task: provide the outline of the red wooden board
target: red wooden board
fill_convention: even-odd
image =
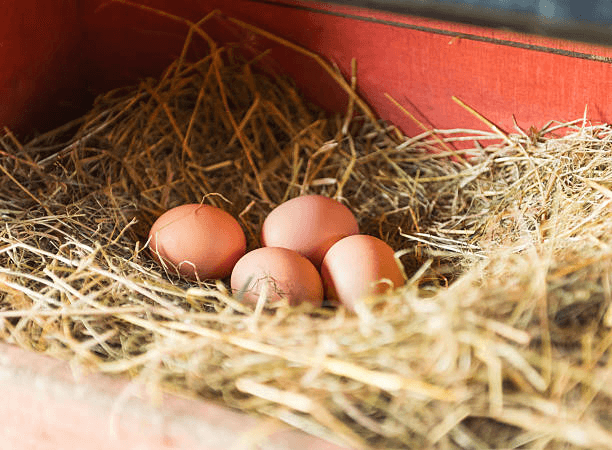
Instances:
[[[80,79],[78,58],[74,58],[80,30],[77,20],[76,7],[76,0],[59,0],[52,2],[35,2],[35,0],[26,0],[17,2],[0,2],[0,126],[9,126],[13,128],[26,128],[47,127],[56,123],[52,118],[56,113],[56,105],[69,99],[75,99],[80,89],[78,83]]]
[[[2,424],[0,428],[0,449],[5,450],[224,450],[255,448],[262,450],[296,449],[313,450],[348,450],[348,447],[308,435],[278,422],[247,415],[216,404],[167,393],[153,399],[147,387],[136,380],[99,374],[89,374],[66,362],[0,342],[0,371],[2,378],[0,385]]]
[[[228,15],[250,22],[322,55],[348,75],[352,57],[357,60],[360,93],[382,117],[401,126],[410,135],[420,130],[384,96],[386,92],[403,104],[421,120],[437,128],[482,127],[480,123],[452,101],[451,96],[455,95],[501,126],[511,130],[513,114],[522,127],[540,126],[552,119],[569,120],[581,117],[586,106],[590,119],[609,122],[612,118],[607,94],[612,86],[612,50],[608,48],[378,12],[313,2],[265,2],[242,0],[141,0],[147,4],[196,21],[216,7]],[[77,2],[64,0],[65,8],[44,11],[37,7],[28,10],[29,19],[42,25],[36,33],[19,29],[1,15],[0,25],[11,25],[3,33],[0,44],[4,64],[0,70],[0,92],[7,93],[0,111],[0,124],[25,128],[37,125],[23,121],[30,115],[16,113],[44,107],[51,114],[48,102],[41,101],[68,87],[86,96],[147,76],[155,75],[179,53],[186,30],[185,26],[126,5],[95,0]],[[308,96],[328,108],[342,110],[347,99],[316,64],[304,57],[252,34],[244,34],[218,24],[215,37],[222,39],[245,39],[257,48],[272,47],[272,57],[279,61],[284,71],[293,76]],[[10,90],[15,83],[29,85],[28,95]],[[62,73],[49,77],[45,66],[61,67]],[[65,65],[67,51],[78,64]],[[20,5],[34,5],[34,0],[23,0]],[[19,52],[14,49],[14,42],[19,42]]]

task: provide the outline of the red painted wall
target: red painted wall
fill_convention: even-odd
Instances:
[[[612,50],[608,48],[408,17],[311,2],[260,3],[247,0],[139,0],[145,3],[195,21],[217,7],[229,15],[257,25],[321,54],[348,75],[352,57],[358,61],[359,92],[381,116],[399,125],[411,135],[419,129],[383,96],[387,92],[429,125],[441,128],[484,126],[451,100],[452,95],[457,96],[502,127],[512,129],[512,114],[522,127],[540,126],[552,119],[567,120],[581,117],[586,105],[593,120],[612,121],[612,114],[608,94],[612,89]],[[133,82],[142,76],[156,76],[180,51],[186,30],[184,25],[126,5],[98,0],[60,0],[62,5],[23,0],[19,3],[3,2],[0,8],[0,92],[0,124],[27,130],[43,126],[43,119],[64,105],[80,108],[96,94],[116,86]],[[288,74],[296,79],[308,97],[331,109],[343,109],[347,98],[312,60],[218,20],[210,32],[218,39],[242,39],[260,49],[271,47],[273,56]]]
[[[83,109],[74,102],[80,98],[81,89],[78,85],[80,65],[75,51],[80,31],[78,23],[76,5],[78,0],[56,0],[52,2],[38,2],[34,0],[21,0],[16,2],[6,1],[0,2],[0,125],[16,129],[29,129],[44,128],[57,124],[58,108],[63,111]]]

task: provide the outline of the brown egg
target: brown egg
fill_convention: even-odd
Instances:
[[[268,301],[276,301],[283,297],[289,300],[290,304],[295,306],[303,302],[310,302],[317,306],[321,305],[323,298],[323,287],[319,273],[309,260],[293,250],[275,247],[263,247],[252,251],[243,256],[236,264],[231,274],[231,289],[247,303],[256,303],[263,288],[267,286]]]
[[[318,195],[309,195],[295,198],[283,203],[274,209],[266,218],[262,227],[262,245],[273,247],[282,247],[294,250],[306,257],[318,268],[319,268],[328,249],[335,243],[344,237],[359,233],[357,220],[346,206],[330,198]]]
[[[321,274],[326,294],[326,298],[338,300],[352,309],[356,301],[368,296],[383,293],[392,287],[398,287],[405,283],[404,277],[394,257],[394,250],[383,241],[375,237],[367,235],[352,235],[341,240],[332,246],[325,256],[321,269]],[[390,280],[394,286],[389,285],[384,279]]]
[[[197,204],[185,204],[169,210],[160,216],[153,225],[149,234],[150,241],[149,245],[154,257],[159,263],[161,258],[170,272],[176,272],[188,279],[204,279],[223,278],[229,276],[235,263],[243,256],[246,250],[246,239],[240,224],[228,213],[213,206]]]

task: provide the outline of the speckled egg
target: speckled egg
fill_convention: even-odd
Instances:
[[[322,263],[321,272],[326,298],[338,300],[352,310],[356,301],[372,295],[381,294],[391,288],[402,286],[405,282],[403,274],[394,257],[394,251],[387,243],[375,237],[367,235],[353,235],[342,239],[333,245],[326,254]]]
[[[288,299],[291,305],[295,306],[303,302],[309,302],[317,306],[321,305],[323,298],[323,288],[321,279],[317,270],[309,260],[293,250],[275,247],[263,247],[254,250],[243,256],[236,264],[231,275],[231,288],[237,297],[248,303],[256,303],[263,289],[266,288],[268,301],[277,301],[282,297]]]
[[[292,199],[281,204],[269,213],[263,224],[261,233],[263,246],[287,248],[296,251],[310,260],[318,269],[321,265],[324,255],[333,244],[345,237],[359,233],[359,227],[356,219],[348,207],[333,199],[319,195],[307,195]]]
[[[167,211],[158,218],[153,225],[149,234],[150,241],[149,246],[154,258],[165,266],[171,272],[178,273],[182,276],[189,279],[217,279],[229,276],[235,263],[246,253],[246,238],[240,225],[234,217],[221,209],[209,205],[193,204],[185,204]]]

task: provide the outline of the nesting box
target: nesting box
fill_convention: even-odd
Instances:
[[[612,87],[612,50],[604,46],[350,6],[306,1],[187,0],[181,1],[153,0],[142,3],[168,13],[167,17],[123,3],[103,0],[40,2],[24,0],[0,6],[0,124],[22,136],[31,136],[79,116],[99,93],[159,74],[181,51],[187,28],[180,18],[196,21],[217,8],[229,16],[251,23],[323,58],[348,78],[355,73],[357,91],[381,118],[397,125],[406,135],[418,134],[425,128],[480,127],[482,122],[457,105],[453,97],[472,107],[501,129],[540,127],[551,118],[572,120],[581,117],[587,107],[589,118],[610,123],[612,112],[607,94]],[[108,447],[160,449],[240,448],[247,435],[270,435],[261,448],[333,449],[342,447],[295,431],[278,430],[263,420],[256,420],[200,400],[168,397],[159,409],[145,401],[133,403],[132,397],[140,395],[144,387],[103,377],[77,376],[65,364],[2,344],[4,426],[0,440],[8,447],[59,449],[76,443],[83,450]],[[239,36],[249,47],[269,51],[283,72],[295,79],[305,96],[326,109],[339,111],[347,106],[348,96],[339,86],[324,81],[329,76],[313,58],[256,33]],[[212,36],[220,42],[231,41],[237,36],[232,27],[218,27]]]
[[[173,2],[159,0],[146,3],[194,21],[216,8],[230,16],[247,21],[316,53],[338,67],[345,76],[350,76],[352,59],[357,65],[358,91],[382,118],[398,125],[408,134],[422,130],[389,100],[388,94],[429,128],[452,128],[459,122],[467,126],[481,124],[450,100],[456,96],[502,128],[512,129],[515,121],[521,128],[540,127],[547,118],[570,120],[583,116],[586,107],[591,118],[606,122],[611,120],[606,94],[612,82],[610,67],[611,49],[605,46],[518,33],[509,31],[318,2],[183,1]],[[3,34],[1,51],[0,87],[3,99],[0,109],[0,123],[13,129],[29,132],[46,128],[83,111],[94,95],[146,76],[155,76],[179,53],[185,37],[185,25],[147,12],[111,2],[62,0],[61,4],[38,6],[34,12],[28,2],[3,7]],[[317,65],[292,51],[270,43],[253,33],[250,44],[272,49],[273,56],[311,99],[330,109],[340,109],[346,106],[346,97],[332,84],[315,82],[325,76]],[[235,37],[227,28],[213,36],[221,41]],[[469,21],[471,9],[463,8],[463,19]],[[490,12],[490,22],[495,23],[495,12]],[[583,36],[590,37],[586,22]]]

